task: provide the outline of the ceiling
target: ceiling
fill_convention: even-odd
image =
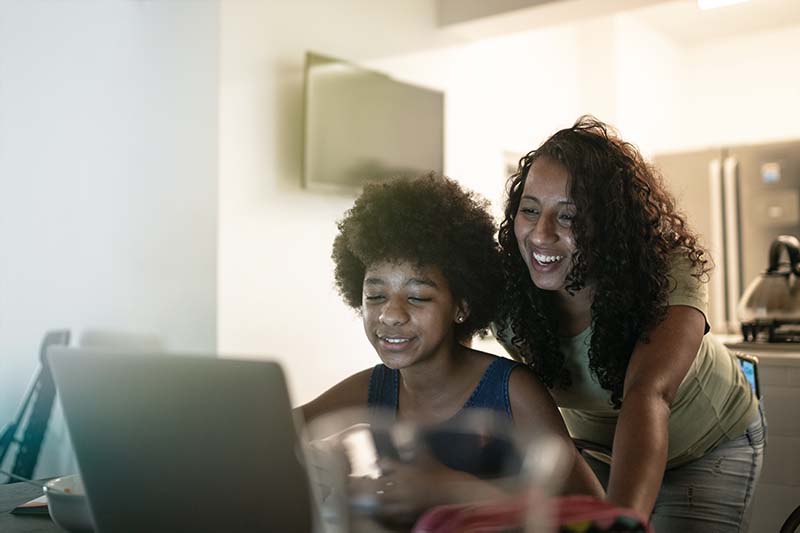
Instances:
[[[800,0],[751,0],[745,3],[705,11],[698,9],[694,0],[673,0],[630,11],[638,20],[675,41],[688,46],[711,40],[728,38],[743,34],[769,30],[781,27],[800,24]]]
[[[445,27],[512,15],[518,18],[525,18],[532,23],[541,22],[552,22],[558,19],[583,18],[659,3],[666,0],[493,0],[488,2],[484,0],[437,0],[438,22],[440,27]]]
[[[496,0],[489,2],[482,0],[438,0],[439,27],[476,39],[500,35],[620,13],[626,13],[672,40],[688,46],[711,40],[768,30],[784,26],[800,24],[800,0],[753,0],[740,4],[705,11],[698,9],[696,0]]]

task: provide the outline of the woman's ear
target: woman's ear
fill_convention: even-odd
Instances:
[[[468,303],[462,299],[459,303],[456,310],[455,322],[460,324],[465,322],[469,316],[470,312]]]

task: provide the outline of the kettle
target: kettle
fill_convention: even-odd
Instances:
[[[737,310],[737,317],[744,324],[783,323],[787,322],[800,323],[800,239],[790,235],[780,235],[771,243],[769,251],[769,262],[767,270],[754,279],[747,288],[739,302]],[[788,254],[789,264],[779,262],[784,249]]]

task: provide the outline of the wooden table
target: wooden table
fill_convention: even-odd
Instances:
[[[0,485],[0,533],[43,533],[64,532],[53,523],[48,516],[34,516],[9,514],[11,510],[18,505],[42,495],[42,489],[26,483],[16,483],[5,485]]]

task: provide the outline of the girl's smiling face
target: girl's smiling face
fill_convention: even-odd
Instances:
[[[535,160],[529,170],[518,209],[514,219],[514,229],[519,250],[529,270],[532,281],[539,289],[558,291],[563,290],[577,250],[575,239],[572,230],[572,222],[576,213],[575,205],[568,193],[570,177],[566,168],[559,162],[543,155]]]
[[[442,356],[449,356],[456,343],[455,325],[466,319],[466,307],[456,302],[447,281],[439,268],[432,266],[420,266],[407,261],[384,261],[371,266],[366,271],[363,284],[362,311],[365,333],[386,367],[396,369],[407,368],[419,362]]]

